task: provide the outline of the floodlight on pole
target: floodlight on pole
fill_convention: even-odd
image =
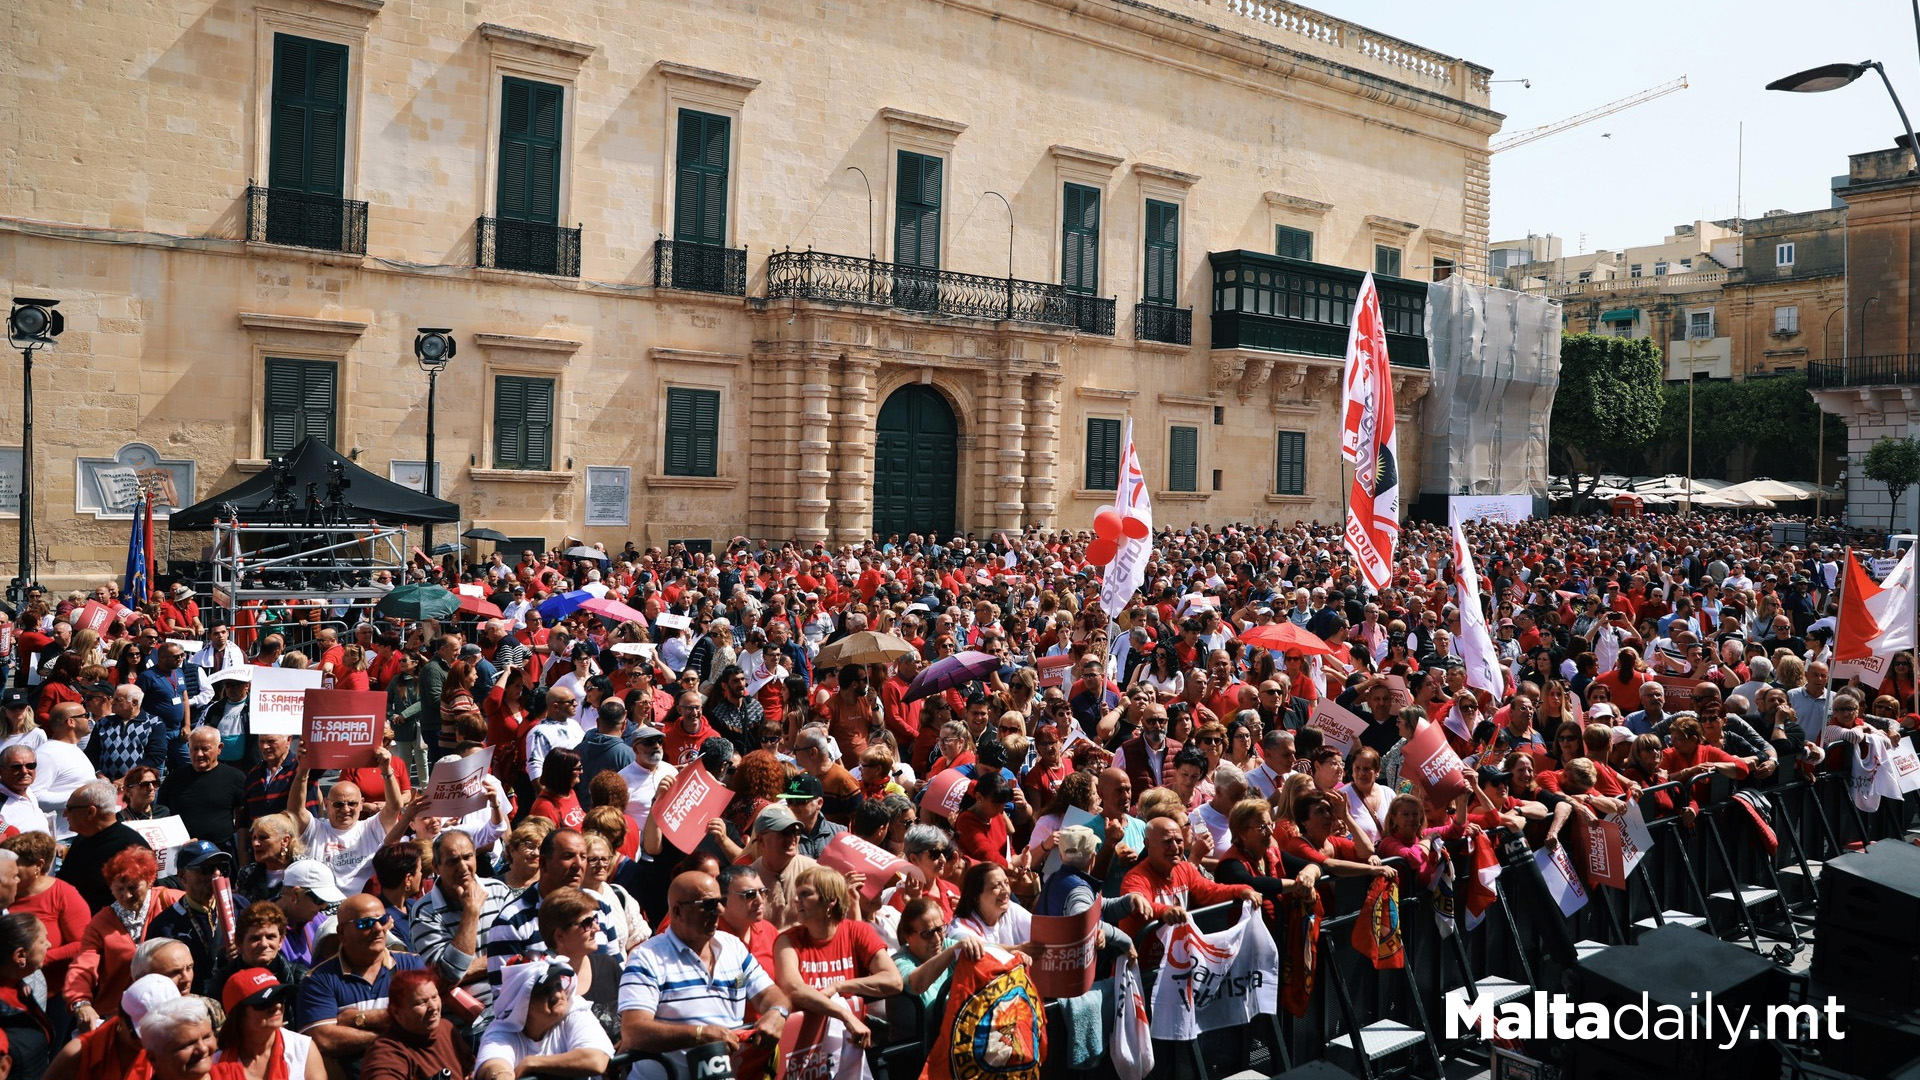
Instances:
[[[429,392],[426,423],[426,456],[422,483],[423,491],[431,497],[439,497],[435,481],[435,425],[437,378],[458,351],[450,328],[435,328],[421,327],[413,346],[419,366],[429,377]],[[432,523],[422,525],[422,548],[432,553]]]
[[[18,588],[14,600],[22,604],[36,576],[32,555],[33,420],[32,387],[32,364],[34,351],[53,345],[64,330],[64,317],[56,308],[59,300],[15,296],[7,324],[8,343],[21,352],[23,361],[23,417],[18,514]]]
[[[1916,164],[1910,168],[1910,173],[1920,173],[1920,146],[1916,146],[1912,126],[1881,62],[1869,60],[1856,63],[1832,63],[1813,68],[1774,81],[1766,85],[1767,90],[1802,93],[1818,93],[1842,88],[1857,80],[1869,69],[1878,73],[1902,121],[1907,137],[1905,148],[1916,157]]]

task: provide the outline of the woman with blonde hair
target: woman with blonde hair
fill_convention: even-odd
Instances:
[[[883,938],[872,924],[862,921],[852,888],[839,872],[820,865],[801,870],[795,883],[793,908],[800,920],[774,940],[776,980],[798,1011],[842,1022],[850,1042],[859,1049],[870,1045],[871,1033],[864,1021],[867,1000],[882,1000],[901,992],[905,984]]]
[[[249,836],[252,859],[238,871],[234,884],[235,891],[253,903],[274,899],[279,892],[281,879],[288,866],[305,855],[306,848],[293,817],[282,812],[258,817],[250,825]]]
[[[547,836],[556,826],[545,818],[529,817],[511,831],[506,838],[507,862],[505,871],[499,874],[499,878],[508,887],[509,901],[516,898],[539,879],[540,867],[540,850]]]

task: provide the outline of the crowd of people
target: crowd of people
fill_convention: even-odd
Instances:
[[[1831,675],[1842,536],[1792,547],[1737,519],[1644,517],[1469,525],[1501,668],[1498,692],[1467,685],[1449,531],[1411,522],[1400,535],[1392,586],[1364,591],[1332,527],[1193,527],[1156,533],[1146,583],[1120,611],[1103,611],[1084,532],[890,538],[836,549],[735,540],[721,552],[638,550],[417,565],[415,576],[497,606],[499,617],[401,622],[347,604],[249,605],[232,614],[182,583],[100,632],[73,627],[89,596],[33,594],[0,628],[10,678],[0,711],[0,1031],[12,1076],[408,1080],[603,1075],[668,1076],[666,1058],[723,1045],[739,1077],[767,1076],[785,1026],[811,1016],[835,1022],[854,1055],[871,1048],[891,1004],[911,994],[935,1013],[959,964],[1033,950],[1031,919],[1100,910],[1099,960],[1159,964],[1161,931],[1200,907],[1249,901],[1260,919],[1331,896],[1332,877],[1392,878],[1403,893],[1434,887],[1447,844],[1489,833],[1553,846],[1571,821],[1617,812],[1646,789],[1677,782],[1665,805],[1690,819],[1707,776],[1766,786],[1811,766],[1835,743],[1891,747],[1917,727],[1913,657],[1901,654],[1877,689]],[[389,730],[370,767],[330,773],[294,738],[251,731],[248,690],[257,670],[317,667],[326,686],[384,692]],[[485,806],[456,816],[415,795],[435,761],[490,751]],[[653,812],[696,774],[724,784],[729,802],[684,851]],[[1465,765],[1466,793],[1440,800],[1405,763],[1410,739],[1438,724]],[[906,862],[882,887],[821,860],[846,832]],[[832,663],[837,646],[863,632],[904,643],[883,663]],[[1276,651],[1241,640],[1260,627],[1291,623],[1316,645]],[[1312,719],[1326,699],[1365,723],[1350,747]],[[563,602],[582,593],[622,600],[643,617],[622,623]],[[915,678],[970,651],[989,658],[924,694]],[[177,817],[190,840],[156,850],[138,824]],[[923,799],[931,780],[962,777],[954,809]],[[90,598],[118,606],[111,582]]]

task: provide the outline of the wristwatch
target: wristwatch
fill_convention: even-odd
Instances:
[[[784,1020],[790,1017],[791,1013],[790,1008],[783,1006],[774,1006],[771,1011],[778,1012]]]

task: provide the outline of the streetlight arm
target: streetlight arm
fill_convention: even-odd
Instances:
[[[1920,172],[1920,144],[1916,143],[1912,127],[1902,104],[1885,72],[1884,67],[1880,62],[1875,61],[1868,63],[1880,76],[1901,119],[1907,136],[1907,151],[1914,157],[1915,163],[1910,172]]]

